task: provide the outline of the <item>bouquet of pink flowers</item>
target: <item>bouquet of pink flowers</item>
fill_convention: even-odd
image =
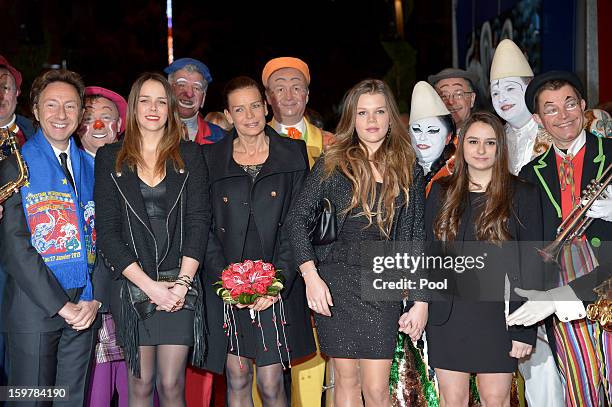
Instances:
[[[241,304],[248,305],[253,303],[258,297],[267,296],[276,296],[283,288],[283,280],[281,271],[275,269],[273,265],[259,260],[253,261],[249,259],[241,263],[231,263],[222,273],[222,280],[215,283],[217,295],[227,304]]]

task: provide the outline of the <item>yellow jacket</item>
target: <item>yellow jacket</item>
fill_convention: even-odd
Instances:
[[[315,160],[319,157],[327,146],[333,144],[334,140],[333,135],[330,133],[320,129],[312,124],[304,117],[303,119],[306,126],[306,130],[305,134],[302,134],[302,140],[306,141],[307,152],[309,160],[309,164],[311,168],[314,164]],[[280,133],[281,125],[273,118],[268,124],[283,136],[287,138],[287,134]]]

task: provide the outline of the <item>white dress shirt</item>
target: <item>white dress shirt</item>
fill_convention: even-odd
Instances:
[[[72,140],[69,140],[69,143],[66,151],[63,151],[59,149],[52,145],[53,150],[56,157],[61,167],[61,163],[60,154],[62,153],[66,153],[67,155],[67,166],[72,178],[75,182],[76,183],[76,179],[75,179],[73,170],[72,165],[70,151]],[[78,191],[76,191],[76,185],[75,186],[75,191],[78,195]]]
[[[586,143],[586,134],[585,130],[582,130],[578,137],[574,141],[567,150],[567,152],[562,151],[553,144],[555,151],[560,157],[565,158],[566,154],[571,154],[575,157],[580,150]]]
[[[555,313],[560,321],[567,322],[579,319],[585,318],[586,314],[586,310],[582,301],[578,299],[571,287],[567,286],[564,286],[556,290],[552,290],[551,294],[555,303],[556,311]],[[567,152],[563,152],[553,144],[555,151],[560,157],[565,158],[566,154],[572,154],[574,157],[586,143],[586,134],[585,130],[582,130],[579,136],[574,141],[567,150]]]
[[[538,132],[538,125],[532,117],[522,128],[515,128],[507,124],[505,125],[506,136],[509,154],[509,169],[512,174],[518,175],[522,167],[531,161],[533,153],[533,149]]]
[[[298,130],[303,136],[306,132],[306,124],[304,120],[304,118],[302,118],[299,122],[294,125],[289,126],[278,122],[275,120],[272,121],[272,127],[280,134],[288,134],[288,128],[294,128]]]

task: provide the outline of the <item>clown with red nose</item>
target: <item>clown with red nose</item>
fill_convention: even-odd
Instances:
[[[127,108],[127,102],[122,96],[110,90],[96,86],[85,87],[84,115],[77,131],[84,150],[91,155],[95,156],[98,149],[103,145],[115,142],[125,129],[125,116]]]

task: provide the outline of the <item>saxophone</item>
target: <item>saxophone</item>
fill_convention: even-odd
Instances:
[[[598,294],[598,298],[596,302],[587,306],[587,318],[592,321],[597,321],[605,331],[610,332],[612,331],[612,279],[609,279],[594,289],[594,292]]]
[[[8,182],[7,184],[0,186],[0,204],[7,200],[7,199],[28,181],[28,170],[25,162],[19,151],[16,138],[13,132],[9,129],[0,129],[0,147],[7,145],[11,153],[15,155],[17,162],[19,173],[16,180]],[[0,161],[7,158],[0,149]]]

